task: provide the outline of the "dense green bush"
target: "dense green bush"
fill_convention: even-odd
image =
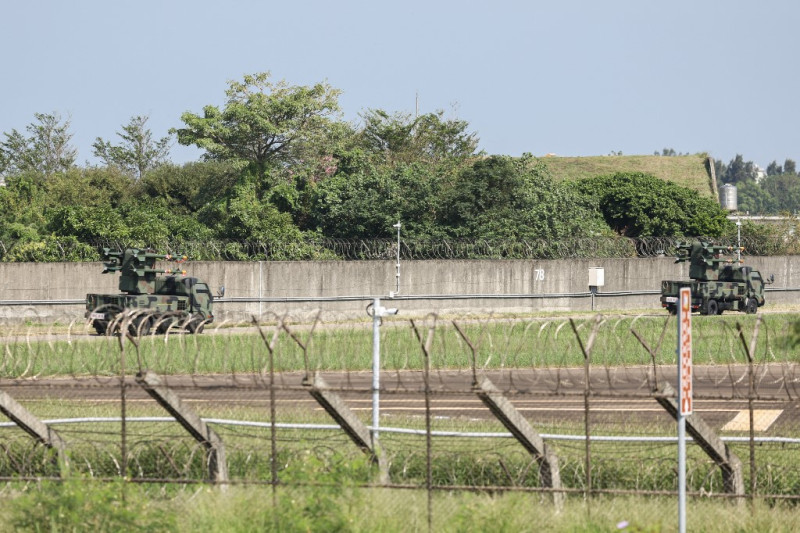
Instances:
[[[44,482],[16,497],[13,503],[13,512],[10,525],[17,531],[38,531],[65,532],[91,531],[96,533],[122,531],[174,531],[177,524],[177,514],[166,512],[165,508],[154,501],[140,490],[126,490],[124,482],[98,483],[88,479],[77,478],[61,482]]]
[[[617,174],[580,180],[577,184],[578,190],[593,199],[606,222],[615,232],[628,237],[651,236],[701,236],[718,237],[733,230],[733,223],[726,219],[728,214],[714,199],[701,197],[697,192],[646,174],[636,173],[619,173]]]

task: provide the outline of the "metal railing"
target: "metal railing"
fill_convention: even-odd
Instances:
[[[409,301],[462,300],[487,300],[562,299],[619,298],[641,296],[660,295],[660,289],[644,290],[608,291],[592,293],[592,291],[563,293],[530,293],[508,294],[425,294],[384,296],[383,297],[396,302]],[[268,303],[272,304],[291,303],[357,302],[371,302],[376,296],[368,295],[353,295],[351,296],[330,296],[314,297],[310,296],[286,297],[259,297],[255,296],[237,297],[214,297],[214,304]],[[78,299],[18,300],[0,300],[0,306],[29,306],[27,307],[86,305],[85,297]],[[767,292],[800,292],[800,287],[777,287],[769,286],[763,289]]]

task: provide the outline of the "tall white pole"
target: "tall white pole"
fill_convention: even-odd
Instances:
[[[678,487],[679,509],[679,533],[686,533],[686,457],[685,434],[685,417],[679,413],[678,418]]]
[[[693,370],[692,347],[691,306],[691,290],[683,287],[679,292],[677,343],[678,397],[678,499],[679,533],[686,533],[686,456],[685,417],[691,415],[693,410]]]
[[[382,318],[391,315],[396,315],[399,311],[395,308],[385,308],[381,306],[380,298],[374,297],[372,305],[373,331],[373,358],[372,399],[372,431],[373,445],[377,445],[379,433],[379,421],[380,409],[379,405],[380,383],[380,372],[381,368],[380,357],[380,327],[382,322]]]
[[[373,303],[373,364],[372,395],[372,430],[373,446],[377,443],[379,432],[379,400],[380,378],[380,332],[381,314],[380,298],[374,298]]]
[[[737,261],[741,264],[741,221],[739,215],[737,211],[737,224],[736,222],[737,228]]]
[[[392,226],[397,229],[397,239],[396,262],[396,289],[394,292],[390,293],[390,297],[393,297],[399,294],[400,290],[400,237],[401,221]]]

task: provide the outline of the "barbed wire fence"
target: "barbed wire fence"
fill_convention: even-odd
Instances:
[[[186,253],[192,260],[209,261],[294,260],[332,259],[345,260],[384,260],[396,258],[398,251],[397,241],[392,239],[354,239],[310,238],[287,242],[221,241],[164,241],[156,242],[107,240],[84,243],[76,240],[51,237],[40,243],[31,243],[20,241],[0,242],[0,261],[11,262],[42,261],[100,261],[103,249],[123,250],[130,247],[151,248],[168,253]],[[688,237],[593,237],[557,240],[545,239],[522,241],[458,240],[440,239],[436,240],[402,239],[399,248],[400,257],[405,260],[448,259],[554,259],[589,258],[654,257],[676,255],[678,244]],[[774,235],[743,236],[738,240],[737,235],[708,239],[720,245],[744,247],[745,253],[752,256],[795,255],[800,253],[800,235],[778,233]]]
[[[411,510],[404,499],[388,497],[381,502],[433,529],[454,515],[453,502],[444,494],[480,492],[528,494],[558,508],[566,499],[604,494],[675,495],[677,491],[675,418],[676,326],[674,317],[598,315],[577,319],[458,315],[357,320],[319,311],[302,321],[280,311],[256,317],[248,328],[213,323],[203,335],[190,335],[178,325],[163,335],[140,336],[129,327],[137,322],[137,312],[122,316],[124,336],[97,336],[80,320],[63,329],[44,333],[19,325],[1,325],[0,409],[10,421],[0,425],[0,479],[7,482],[74,477],[152,484],[262,485],[272,487],[273,505],[311,489],[338,496],[343,490],[396,491],[423,501]],[[694,326],[694,418],[689,421],[688,494],[697,498],[800,500],[800,468],[796,460],[800,442],[800,369],[787,315],[696,318]],[[379,382],[373,372],[376,321],[380,356]]]

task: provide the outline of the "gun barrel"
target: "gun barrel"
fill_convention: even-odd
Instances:
[[[151,273],[163,273],[168,272],[168,270],[151,268],[144,267],[142,268],[137,268],[133,270],[139,275]]]

